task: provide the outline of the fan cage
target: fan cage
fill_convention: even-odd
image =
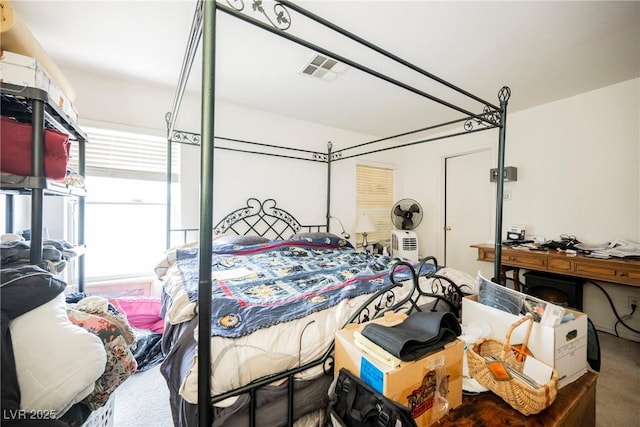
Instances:
[[[393,224],[396,229],[403,230],[412,230],[418,227],[422,220],[423,215],[423,211],[422,207],[420,203],[413,199],[405,198],[395,203],[391,211],[391,219]],[[396,209],[399,208],[405,212],[411,209],[414,205],[418,207],[418,211],[414,212],[411,218],[412,223],[413,221],[413,226],[409,227],[404,227],[404,216],[396,213]]]

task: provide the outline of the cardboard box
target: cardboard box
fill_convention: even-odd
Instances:
[[[38,88],[46,91],[51,104],[55,104],[71,121],[77,122],[78,117],[77,112],[68,98],[58,86],[38,61],[34,58],[7,51],[1,51],[0,60],[0,81],[17,85]]]
[[[462,362],[464,347],[464,342],[459,339],[447,345],[445,349],[413,362],[401,362],[399,367],[393,368],[365,353],[354,343],[354,331],[361,331],[365,324],[352,324],[336,333],[335,346],[335,373],[344,367],[362,379],[368,384],[385,396],[410,408],[418,427],[425,427],[434,423],[451,409],[458,407],[462,402]],[[446,411],[438,411],[439,405],[434,402],[434,393],[436,386],[434,378],[436,372],[432,366],[444,365],[448,387],[445,398],[449,404]],[[400,323],[408,316],[404,314],[390,313],[383,318],[372,321],[390,326]]]
[[[546,326],[539,323],[534,323],[528,343],[528,348],[536,359],[557,369],[559,377],[559,387],[561,388],[577,379],[587,371],[587,314],[571,310],[566,310],[574,315],[576,319],[554,326]],[[475,294],[464,298],[462,305],[462,323],[468,325],[477,321],[483,321],[488,323],[492,331],[491,337],[501,341],[505,341],[508,328],[521,317],[483,304],[479,303]],[[527,328],[523,326],[514,330],[511,339],[511,344],[521,344]]]

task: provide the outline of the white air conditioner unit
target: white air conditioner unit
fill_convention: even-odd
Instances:
[[[418,252],[418,242],[417,235],[415,232],[407,230],[391,230],[391,256],[400,257],[415,261],[417,261],[419,257]]]

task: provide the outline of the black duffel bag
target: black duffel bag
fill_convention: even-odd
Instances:
[[[348,370],[342,368],[330,390],[330,402],[325,420],[325,426],[338,427],[417,427],[409,408],[383,396]]]

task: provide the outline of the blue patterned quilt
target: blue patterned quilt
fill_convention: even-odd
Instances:
[[[392,286],[387,273],[395,260],[390,257],[357,252],[353,249],[309,242],[284,240],[249,246],[237,246],[229,245],[225,248],[216,248],[212,257],[212,308],[211,330],[212,336],[238,337],[271,325],[304,317],[309,314],[335,305],[344,299],[371,293]],[[184,287],[191,301],[197,301],[199,268],[197,248],[177,250],[177,266],[182,276]],[[395,275],[396,280],[405,280],[412,277],[408,268],[397,268]]]

